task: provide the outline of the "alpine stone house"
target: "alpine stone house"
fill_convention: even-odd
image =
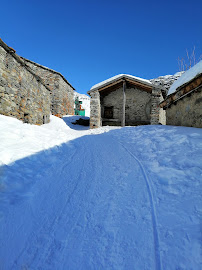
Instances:
[[[96,128],[105,125],[119,125],[123,126],[128,125],[155,124],[165,124],[165,111],[159,107],[159,103],[164,99],[165,92],[162,88],[154,84],[148,80],[125,74],[120,74],[93,86],[88,93],[91,97],[90,108],[90,128]]]
[[[69,114],[74,115],[74,87],[58,72],[21,57],[16,54],[15,50],[10,47],[0,39],[0,114],[14,117],[27,123],[40,125],[50,122],[50,113],[59,117]]]
[[[202,128],[202,60],[184,73],[170,88],[166,97],[164,101],[161,102],[160,107],[166,110],[166,121],[167,125],[184,126],[191,127]]]

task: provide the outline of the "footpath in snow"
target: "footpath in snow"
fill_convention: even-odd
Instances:
[[[190,269],[197,270],[201,269],[200,220],[202,212],[201,184],[202,176],[202,129],[165,126],[151,126],[129,127],[109,131],[108,127],[93,131],[85,129],[80,131],[72,129],[70,118],[66,118],[66,124],[60,120],[60,128],[56,131],[46,130],[47,137],[37,141],[37,134],[34,138],[32,127],[28,127],[28,136],[24,135],[24,126],[30,126],[23,123],[20,130],[15,122],[15,133],[10,122],[10,129],[1,133],[1,140],[7,133],[7,147],[9,155],[5,156],[6,150],[1,144],[1,150],[4,154],[5,160],[1,158],[2,166],[0,167],[1,183],[0,216],[0,240],[1,244],[0,253],[1,269],[39,269],[102,270],[109,269],[119,270],[142,269],[155,270]],[[13,157],[21,148],[25,158]],[[19,144],[17,140],[11,142],[12,135],[22,139]],[[29,146],[29,153],[26,157],[25,150],[24,143]],[[46,127],[37,127],[37,133]],[[35,140],[32,145],[30,137]]]

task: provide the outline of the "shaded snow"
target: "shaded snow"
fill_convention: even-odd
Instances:
[[[48,149],[55,146],[74,139],[88,134],[104,132],[111,129],[110,127],[100,128],[94,131],[89,129],[89,127],[77,126],[71,124],[71,122],[75,122],[75,120],[80,118],[80,116],[69,116],[63,117],[64,121],[57,117],[51,115],[50,119],[50,123],[40,126],[28,124],[25,124],[21,121],[11,117],[0,115],[0,165],[7,164],[36,153],[40,151]]]
[[[92,86],[90,90],[93,90],[102,86],[107,85],[107,84],[119,79],[123,78],[124,77],[131,79],[135,79],[134,80],[142,82],[147,84],[151,84],[152,83],[148,80],[137,77],[131,75],[125,74],[120,74],[115,76],[114,76],[97,84],[96,84],[93,86]]]
[[[168,92],[168,96],[169,95],[173,93],[177,90],[177,88],[185,84],[186,83],[187,83],[193,79],[197,76],[202,73],[202,59],[201,61],[188,70],[174,83],[173,84],[170,88]]]
[[[60,145],[39,152],[10,164],[0,167],[1,185],[0,210],[0,247],[1,269],[5,270],[14,269],[41,269],[45,270],[54,269],[60,270],[69,269],[95,270],[100,269],[125,270],[140,269],[151,270],[190,269],[199,270],[201,265],[200,220],[202,213],[201,183],[202,179],[202,130],[194,128],[163,126],[151,126],[127,127],[109,131],[108,127],[92,131],[71,124],[74,116],[62,119],[55,119],[45,127],[41,126],[33,129],[27,124],[18,125],[14,120],[5,116],[4,126],[8,131],[2,130],[10,143],[0,147],[15,153],[15,147],[19,150],[31,149],[47,133],[47,146],[55,141],[62,140]],[[19,136],[22,129],[25,144],[21,141],[17,141],[15,136]],[[33,143],[27,138],[31,136]]]

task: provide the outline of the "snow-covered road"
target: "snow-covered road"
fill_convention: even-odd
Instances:
[[[8,166],[0,167],[2,179],[2,194],[0,208],[0,238],[1,246],[0,253],[1,269],[61,270],[120,269],[155,270],[190,269],[199,270],[201,261],[200,250],[200,219],[202,211],[201,202],[202,156],[202,130],[190,128],[157,126],[144,126],[140,127],[129,127],[98,135],[88,135],[20,160]]]

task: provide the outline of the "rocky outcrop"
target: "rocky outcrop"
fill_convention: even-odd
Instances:
[[[169,75],[161,76],[157,78],[151,79],[150,80],[151,83],[157,86],[162,87],[166,90],[166,94],[167,94],[170,87],[184,72],[183,70],[182,72],[178,72],[173,75]]]

